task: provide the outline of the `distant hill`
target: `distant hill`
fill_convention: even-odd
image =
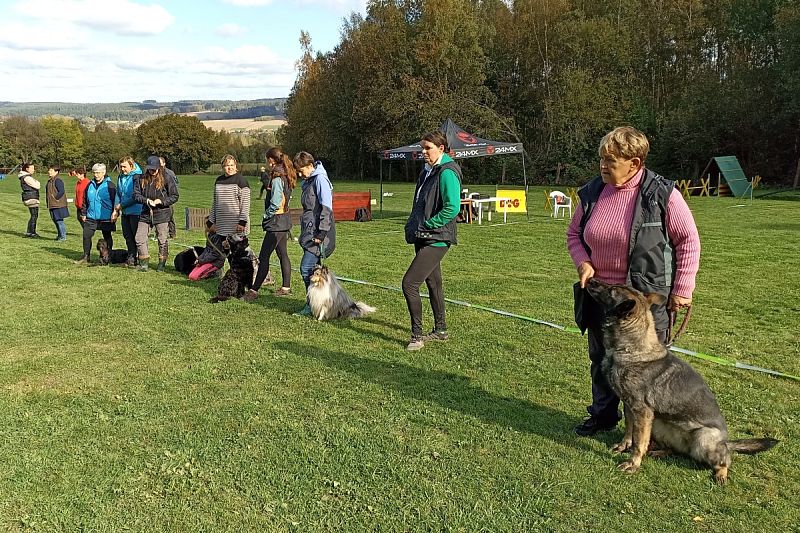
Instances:
[[[286,98],[275,99],[239,100],[183,100],[175,102],[158,102],[154,100],[145,100],[141,102],[103,103],[35,102],[28,103],[6,102],[0,101],[0,118],[18,115],[34,118],[50,115],[57,115],[71,117],[85,123],[104,121],[140,123],[154,117],[170,113],[184,113],[197,115],[201,120],[220,119],[239,119],[263,117],[265,116],[283,118]]]

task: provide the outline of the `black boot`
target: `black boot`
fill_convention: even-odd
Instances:
[[[163,272],[165,269],[166,259],[162,259],[164,260],[159,260],[157,267],[157,271],[159,272]]]

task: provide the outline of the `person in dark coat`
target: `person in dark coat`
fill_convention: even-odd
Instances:
[[[51,164],[48,168],[49,181],[46,184],[46,196],[47,206],[50,212],[51,218],[54,222],[57,232],[56,241],[66,241],[67,230],[64,219],[70,215],[67,206],[67,199],[63,180],[59,177],[60,167]]]
[[[40,202],[39,201],[39,195],[41,184],[33,175],[35,171],[35,167],[33,163],[26,162],[21,164],[20,170],[18,175],[22,192],[22,199],[23,203],[29,210],[30,216],[24,236],[27,238],[39,238],[40,236],[36,230]]]
[[[135,200],[143,205],[135,238],[138,256],[139,271],[147,271],[149,267],[149,252],[148,237],[151,227],[155,227],[157,240],[159,244],[158,271],[164,271],[168,255],[169,221],[172,215],[171,207],[179,198],[178,188],[175,179],[165,174],[161,167],[161,162],[158,156],[152,156],[148,157],[145,173],[135,182],[134,193]]]

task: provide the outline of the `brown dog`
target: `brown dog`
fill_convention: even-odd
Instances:
[[[651,309],[651,305],[663,305],[665,297],[658,294],[645,294],[625,286],[612,285],[590,278],[587,288],[588,292],[601,306],[604,312],[603,337],[606,355],[602,363],[602,369],[611,387],[624,403],[625,437],[613,449],[618,452],[632,451],[631,457],[619,465],[620,469],[632,473],[637,471],[652,439],[661,448],[650,456],[663,456],[675,451],[712,466],[715,480],[722,485],[726,482],[733,452],[756,453],[769,449],[779,441],[772,439],[743,439],[729,442],[727,428],[714,395],[702,378],[689,364],[675,356],[657,338]]]

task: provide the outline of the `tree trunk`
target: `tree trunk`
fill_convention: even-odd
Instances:
[[[795,175],[794,179],[793,188],[797,189],[799,184],[800,186],[800,159],[798,159],[798,161]]]

